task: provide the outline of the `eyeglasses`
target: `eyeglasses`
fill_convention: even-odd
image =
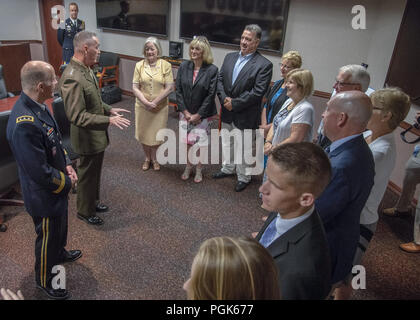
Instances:
[[[334,86],[337,86],[342,87],[348,85],[346,86],[355,85],[357,84],[353,83],[349,83],[341,82],[337,80],[338,81],[336,81]]]

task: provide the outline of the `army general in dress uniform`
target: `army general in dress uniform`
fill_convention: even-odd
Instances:
[[[76,34],[81,31],[85,30],[85,22],[77,18],[78,14],[78,4],[73,2],[69,4],[70,18],[65,20],[65,29],[58,29],[57,37],[59,42],[63,49],[62,59],[64,64],[68,64],[70,60],[74,53],[73,40]]]
[[[68,214],[68,192],[77,180],[77,176],[63,147],[58,126],[52,115],[43,103],[47,99],[52,97],[53,90],[57,83],[53,68],[50,64],[40,61],[30,61],[21,68],[21,80],[23,92],[14,106],[8,121],[7,136],[18,166],[20,182],[26,209],[33,219],[37,236],[35,243],[35,275],[37,287],[51,298],[56,299],[65,299],[70,296],[66,289],[52,287],[52,268],[56,265],[77,260],[82,254],[80,250],[65,251],[67,238]]]
[[[130,121],[122,116],[119,112],[130,112],[120,108],[113,108],[102,101],[100,91],[97,80],[91,68],[99,60],[99,41],[94,32],[82,31],[76,35],[74,40],[75,52],[73,57],[60,78],[59,86],[64,103],[66,114],[71,123],[71,142],[74,151],[80,155],[80,162],[78,168],[77,207],[79,218],[92,225],[100,225],[104,223],[100,217],[96,216],[96,212],[104,212],[108,210],[107,206],[99,203],[101,170],[105,150],[109,143],[108,130],[109,125],[114,125],[122,129],[129,126]]]

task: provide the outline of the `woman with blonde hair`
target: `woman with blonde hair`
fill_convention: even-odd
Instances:
[[[144,59],[136,64],[133,77],[133,91],[136,98],[135,111],[135,118],[136,128],[135,137],[142,144],[145,155],[145,160],[141,168],[145,171],[149,169],[151,164],[155,171],[160,170],[160,166],[156,158],[156,150],[163,141],[157,140],[156,135],[159,130],[167,127],[168,113],[168,96],[173,89],[173,81],[172,68],[170,63],[160,58],[162,54],[161,46],[158,39],[154,37],[147,38],[143,48]]]
[[[302,59],[298,51],[289,51],[282,56],[281,60],[280,69],[282,78],[274,83],[265,96],[267,100],[262,111],[261,118],[261,123],[260,128],[264,129],[265,137],[271,127],[273,119],[281,107],[288,98],[287,94],[286,83],[285,79],[288,73],[293,70],[301,67],[302,63]]]
[[[213,60],[210,45],[206,37],[202,36],[197,36],[191,42],[189,48],[189,53],[191,60],[183,62],[178,70],[176,82],[176,93],[178,110],[180,111],[180,125],[186,134],[186,141],[182,141],[187,144],[187,165],[181,177],[182,180],[187,180],[191,173],[193,166],[189,154],[190,149],[195,143],[197,147],[196,154],[199,155],[201,149],[208,146],[209,141],[208,136],[210,130],[208,118],[217,113],[215,102],[215,97],[217,84],[218,68],[212,64]],[[194,182],[198,183],[202,181],[202,168],[199,158],[195,173]]]
[[[309,70],[299,69],[294,69],[286,75],[286,91],[288,99],[285,101],[273,119],[273,123],[267,134],[264,146],[264,155],[267,156],[272,148],[280,144],[294,142],[312,141],[312,135],[314,119],[314,109],[312,105],[307,99],[313,93],[313,78],[312,74]],[[263,184],[266,179],[266,174],[264,171]],[[260,199],[263,194],[259,193]]]
[[[285,143],[292,142],[312,141],[312,132],[314,120],[314,109],[311,103],[307,100],[313,91],[313,78],[312,74],[309,70],[299,69],[294,69],[287,74],[286,80],[287,96],[289,97],[279,110],[273,120],[273,124],[268,133],[266,138],[266,142],[264,146],[264,153],[267,154],[274,146]]]
[[[277,268],[269,252],[255,240],[243,237],[239,238],[221,237],[217,237],[206,240],[200,247],[193,261],[191,272],[191,277],[184,283],[184,288],[187,292],[188,299],[197,300],[247,300],[280,299],[280,290],[278,284],[278,277]]]

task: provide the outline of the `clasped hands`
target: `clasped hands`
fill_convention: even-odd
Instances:
[[[158,104],[154,101],[146,101],[148,102],[144,104],[146,110],[156,113],[159,111]]]
[[[228,97],[227,96],[224,100],[224,106],[227,110],[232,111],[232,98]]]
[[[66,168],[67,174],[71,180],[72,186],[72,188],[74,188],[78,180],[77,174],[72,166],[73,165],[67,165]]]
[[[268,155],[271,150],[272,150],[273,146],[271,141],[266,141],[264,145],[264,155]]]
[[[194,114],[189,113],[186,109],[183,113],[187,122],[191,123],[195,125],[199,124],[201,121],[201,117],[198,113]]]
[[[130,125],[131,121],[127,119],[119,112],[123,112],[130,113],[130,111],[122,108],[112,108],[110,111],[111,116],[109,120],[111,125],[115,125],[116,126],[122,130]]]

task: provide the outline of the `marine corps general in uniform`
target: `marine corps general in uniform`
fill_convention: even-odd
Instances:
[[[35,243],[35,275],[37,287],[51,298],[56,299],[65,299],[69,297],[68,291],[64,289],[54,289],[51,282],[53,277],[52,272],[53,266],[77,260],[83,254],[78,250],[66,251],[68,216],[68,193],[72,186],[77,180],[77,176],[62,145],[60,132],[57,123],[43,102],[47,99],[52,97],[52,93],[57,82],[55,76],[53,66],[41,61],[30,61],[23,66],[21,72],[21,79],[23,91],[19,99],[14,106],[8,121],[7,132],[7,137],[18,166],[20,182],[26,210],[32,217],[37,235]]]
[[[77,203],[77,217],[92,225],[100,225],[104,223],[100,217],[96,216],[96,212],[104,212],[108,210],[107,206],[99,203],[100,193],[100,179],[104,152],[109,143],[109,139],[107,130],[109,125],[114,125],[122,129],[130,124],[129,120],[123,117],[119,112],[130,112],[120,108],[113,108],[102,101],[100,91],[97,80],[91,68],[99,60],[99,41],[94,32],[82,31],[76,35],[74,40],[75,52],[73,57],[60,78],[59,86],[63,100],[66,114],[71,123],[70,133],[73,150],[80,155],[78,170]]]
[[[78,12],[78,5],[75,3],[70,3],[69,7],[70,13],[70,18],[65,19],[65,29],[58,29],[57,37],[59,42],[62,47],[63,51],[62,52],[62,56],[63,64],[68,64],[70,60],[74,53],[73,42],[75,35],[79,32],[85,30],[85,22],[77,18]]]

